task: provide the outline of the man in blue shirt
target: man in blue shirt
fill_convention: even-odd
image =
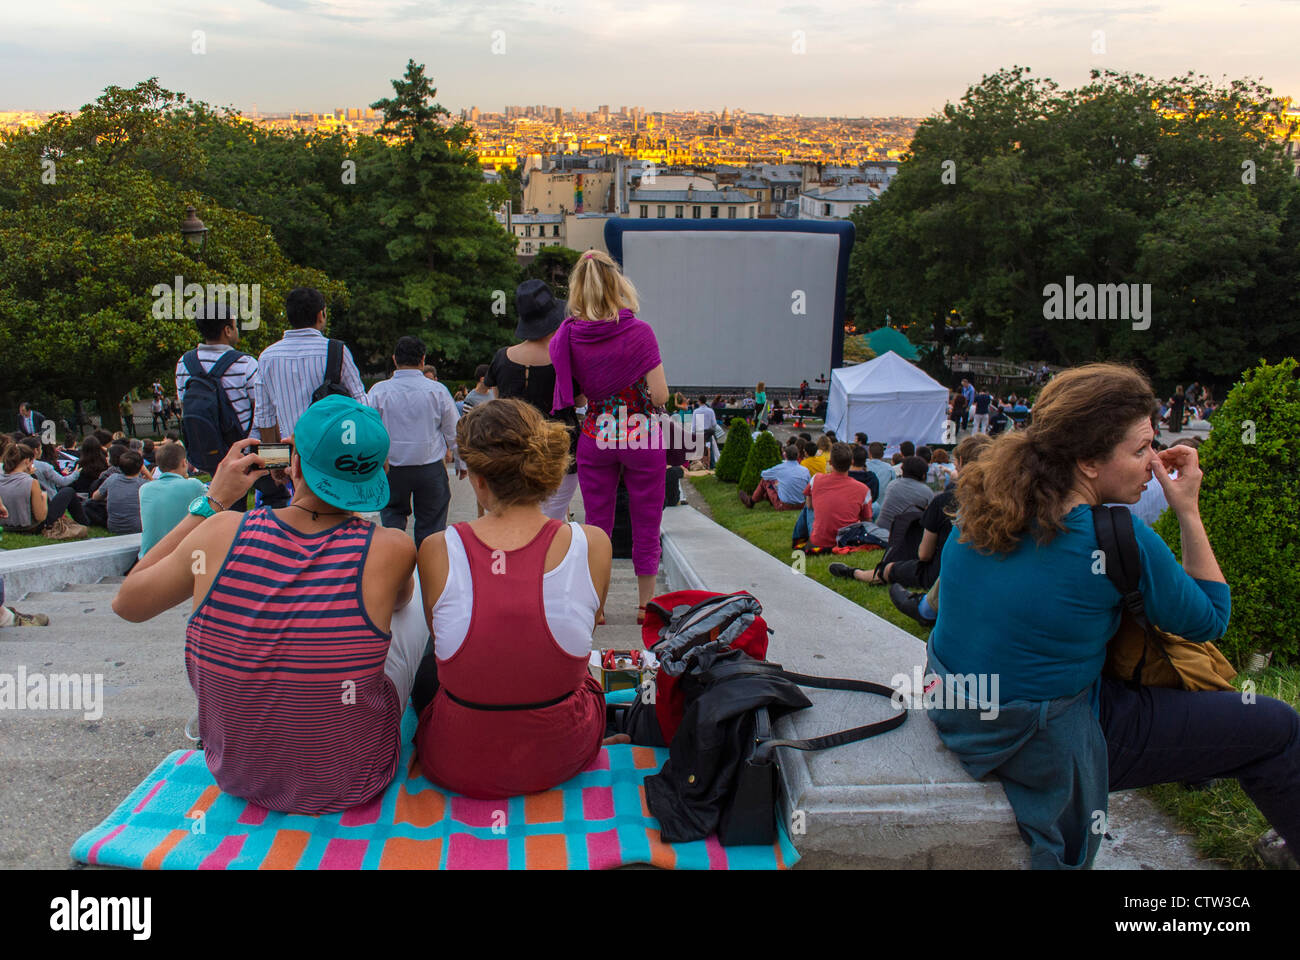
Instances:
[[[877,478],[879,486],[879,496],[877,502],[882,502],[888,486],[896,477],[892,464],[883,459],[885,450],[884,444],[878,441],[869,443],[868,449],[869,457],[866,466]]]
[[[141,524],[141,544],[138,556],[142,557],[187,516],[189,505],[195,498],[206,494],[207,488],[200,480],[188,477],[188,464],[186,450],[183,444],[178,442],[165,444],[156,448],[157,465],[160,472],[156,481],[144,484],[139,491],[139,505]]]
[[[812,478],[808,469],[799,463],[800,452],[797,445],[791,444],[786,446],[782,463],[762,471],[759,486],[750,494],[743,490],[739,491],[739,497],[746,506],[752,508],[757,501],[768,500],[776,510],[800,510],[804,501],[803,491]]]
[[[963,423],[958,425],[959,429],[970,426],[972,411],[972,406],[975,398],[976,392],[973,386],[968,378],[963,378],[961,382],[961,392],[966,401],[966,404],[963,416]]]

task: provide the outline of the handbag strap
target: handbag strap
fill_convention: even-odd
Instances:
[[[718,682],[742,676],[770,676],[782,678],[801,686],[868,693],[889,697],[891,702],[897,691],[893,688],[876,682],[842,678],[829,678],[806,675],[784,671],[780,665],[753,659],[719,665],[710,669],[707,674]],[[907,720],[908,711],[904,710],[887,719],[821,736],[804,739],[761,739],[755,749],[754,762],[766,762],[775,749],[783,746],[806,751],[821,750],[871,738],[899,727]]]

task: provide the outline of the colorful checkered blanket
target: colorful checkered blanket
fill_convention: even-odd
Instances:
[[[477,800],[445,791],[422,776],[412,742],[416,719],[409,707],[403,721],[403,750],[395,782],[371,802],[339,813],[314,817],[274,812],[219,791],[199,751],[177,751],[168,756],[103,823],[76,840],[71,856],[81,863],[141,869],[601,869],[643,863],[670,869],[784,869],[799,859],[784,830],[772,846],[722,847],[715,836],[684,844],[664,844],[646,805],[643,779],[659,770],[669,751],[629,745],[604,746],[591,766],[571,780],[547,792],[493,801]]]

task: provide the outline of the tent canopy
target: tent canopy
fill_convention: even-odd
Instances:
[[[942,443],[949,395],[947,388],[893,351],[887,351],[871,361],[832,371],[826,422],[826,426],[847,442],[858,432],[866,433],[870,441],[880,441],[889,446],[908,440],[918,443]]]
[[[903,359],[915,361],[919,356],[918,351],[905,334],[894,328],[886,326],[864,334],[863,337],[867,344],[878,357],[888,351],[892,351],[900,355]]]

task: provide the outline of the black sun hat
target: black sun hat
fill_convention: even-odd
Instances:
[[[552,292],[545,282],[539,279],[530,279],[518,286],[516,292],[516,307],[519,319],[514,335],[522,340],[535,340],[544,337],[558,329],[567,314],[567,302],[556,300]]]

